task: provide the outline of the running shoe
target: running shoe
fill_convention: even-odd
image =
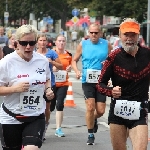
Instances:
[[[94,134],[89,134],[88,138],[87,145],[95,145],[94,141],[95,139]]]
[[[65,137],[64,133],[63,133],[61,128],[57,128],[59,129],[56,129],[55,135],[58,137]]]

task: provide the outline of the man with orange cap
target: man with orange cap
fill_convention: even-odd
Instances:
[[[126,18],[120,25],[120,38],[122,43],[122,47],[110,53],[106,60],[102,69],[98,84],[97,85],[97,89],[100,93],[111,97],[110,109],[109,112],[108,123],[110,126],[110,133],[113,150],[126,150],[127,132],[129,130],[129,136],[132,142],[133,148],[135,150],[146,150],[148,143],[148,92],[149,88],[150,68],[150,49],[146,48],[147,47],[142,47],[138,44],[138,40],[140,31],[140,24],[136,20],[131,18]],[[108,87],[107,84],[111,77],[113,87]]]

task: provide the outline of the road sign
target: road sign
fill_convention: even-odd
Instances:
[[[46,22],[47,22],[47,17],[43,17],[43,21]]]
[[[47,23],[49,24],[53,24],[53,19],[51,18],[47,18]]]
[[[84,28],[88,27],[88,25],[85,21],[82,25],[83,29]]]
[[[71,19],[74,24],[76,24],[79,20],[79,18],[75,16],[73,17],[71,18],[73,19]]]
[[[4,12],[4,17],[9,17],[9,12]]]
[[[72,15],[74,16],[78,16],[79,14],[79,10],[75,8],[75,9],[72,10]]]
[[[96,17],[97,15],[97,11],[92,10],[89,12],[89,16],[92,17]]]

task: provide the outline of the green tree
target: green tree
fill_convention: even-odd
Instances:
[[[101,10],[101,14],[104,14],[110,16],[115,16],[123,18],[121,19],[129,17],[135,18],[141,23],[144,19],[144,15],[146,11],[147,13],[147,5],[148,1],[146,0],[131,0],[133,1],[129,0],[124,1],[116,0],[108,0],[102,1],[104,0],[99,0],[99,4],[98,2],[99,7],[98,8],[100,12]],[[96,1],[98,0],[93,0]]]
[[[68,0],[70,4],[77,7],[78,8],[83,8],[85,7],[90,9],[88,10],[95,10],[99,11],[99,13],[102,17],[103,15],[112,16],[121,17],[122,19],[125,18],[129,17],[136,18],[140,23],[144,20],[145,20],[147,10],[148,0],[123,0],[125,1],[117,0],[83,0]]]
[[[43,0],[45,1],[37,0],[7,0],[8,2],[8,10],[10,15],[9,19],[11,20],[15,20],[20,18],[29,19],[29,15],[31,12],[35,13],[36,19],[42,17],[41,12],[46,15],[49,15],[55,20],[61,19],[61,26],[64,30],[65,28],[65,22],[70,19],[71,19],[72,15],[71,12],[73,8],[84,9],[82,8],[87,8],[90,10],[94,10],[99,11],[99,15],[102,16],[104,15],[122,17],[120,18],[132,17],[136,18],[140,23],[146,18],[147,6],[147,0],[127,0],[123,1],[119,0],[72,0]],[[3,19],[4,17],[4,12],[6,8],[5,0],[0,0],[0,18]]]

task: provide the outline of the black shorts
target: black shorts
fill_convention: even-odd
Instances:
[[[113,124],[124,125],[126,128],[131,129],[137,126],[138,125],[148,125],[148,113],[147,109],[142,109],[140,113],[140,117],[139,120],[134,120],[124,119],[121,117],[117,116],[114,114],[114,110],[115,104],[111,102],[110,105],[110,107],[108,119],[108,124],[112,123]]]
[[[95,102],[100,102],[105,103],[106,101],[106,96],[101,94],[101,93],[98,92],[96,87],[97,83],[82,83],[82,87],[84,94],[85,100],[89,98],[95,98]]]
[[[42,145],[42,141],[43,133],[45,129],[45,117],[43,113],[43,116],[32,122],[28,122],[20,124],[0,124],[0,133],[1,143],[3,147],[6,147],[10,149],[10,150],[14,148],[19,149],[21,149],[22,145],[25,146],[30,145],[34,145],[39,147],[39,149]]]

